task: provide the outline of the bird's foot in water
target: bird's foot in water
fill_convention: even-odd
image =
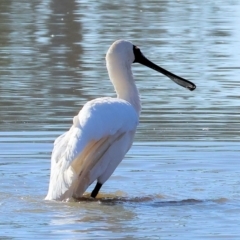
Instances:
[[[97,183],[91,194],[91,197],[94,198],[96,197],[99,191],[102,186],[102,184],[98,182]]]

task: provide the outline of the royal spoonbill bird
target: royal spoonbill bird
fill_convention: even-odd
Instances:
[[[193,83],[178,76],[156,65],[147,59],[142,53],[139,48],[128,41],[122,40],[117,40],[109,48],[106,55],[106,64],[109,76],[117,94],[117,98],[104,97],[102,98],[97,98],[86,103],[80,111],[78,115],[73,118],[73,124],[69,130],[55,140],[51,158],[51,168],[49,188],[46,200],[65,200],[73,198],[80,198],[91,184],[96,181],[95,187],[91,193],[91,197],[95,198],[103,184],[107,181],[126,154],[132,145],[135,132],[138,124],[141,107],[139,93],[134,80],[131,68],[132,63],[140,63],[165,75],[179,85],[193,91],[196,87]]]

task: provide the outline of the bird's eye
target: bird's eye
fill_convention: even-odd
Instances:
[[[140,48],[139,47],[134,45],[134,52],[139,52],[140,50]]]

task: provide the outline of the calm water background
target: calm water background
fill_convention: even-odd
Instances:
[[[0,205],[0,239],[28,238],[69,239],[94,239],[98,238],[117,239],[240,239],[240,165],[239,161],[240,145],[239,96],[240,80],[240,1],[200,1],[140,1],[90,1],[37,0],[7,1],[0,1]],[[192,81],[198,86],[194,92],[185,90],[159,74],[140,65],[134,65],[133,70],[141,96],[143,109],[134,144],[124,160],[103,188],[97,201],[84,200],[80,202],[70,203],[49,202],[43,201],[48,187],[52,143],[57,136],[67,130],[71,125],[73,116],[77,114],[85,102],[94,98],[104,96],[116,96],[109,81],[105,65],[105,54],[110,44],[119,37],[130,40],[140,47],[147,57],[161,66]]]

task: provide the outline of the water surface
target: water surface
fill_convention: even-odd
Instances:
[[[240,183],[239,177],[240,169],[239,159],[240,145],[239,101],[240,51],[239,45],[240,4],[237,0],[208,2],[184,1],[125,1],[120,3],[105,1],[29,1],[0,1],[0,8],[0,167],[0,238],[7,239],[45,238],[52,239],[147,239],[240,239],[239,215]],[[97,201],[90,200],[88,196],[92,189],[92,185],[88,190],[86,196],[79,201],[65,203],[44,201],[48,186],[52,145],[55,138],[71,126],[73,116],[77,114],[86,101],[99,97],[115,95],[105,67],[105,54],[110,44],[120,38],[130,40],[141,48],[142,52],[154,62],[174,73],[192,81],[197,85],[197,89],[192,92],[182,88],[163,76],[138,64],[134,64],[133,68],[135,79],[141,95],[142,105],[142,113],[134,145],[108,182],[103,187]]]

